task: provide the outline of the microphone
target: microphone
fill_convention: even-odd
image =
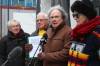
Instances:
[[[46,43],[47,42],[47,38],[48,38],[47,34],[45,33],[41,39],[40,42],[40,46],[42,43],[42,45]]]
[[[43,47],[44,49],[44,44],[46,44],[48,37],[46,33],[45,33],[41,39],[40,42],[41,50],[44,51],[44,50]]]
[[[22,48],[18,46],[19,47],[15,47],[8,55],[7,59],[10,60],[11,60],[17,57],[22,55]]]
[[[19,47],[15,47],[8,55],[7,60],[0,66],[5,66],[8,62],[13,60],[17,57],[22,55],[22,48],[18,46]]]

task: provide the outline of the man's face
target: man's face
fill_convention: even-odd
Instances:
[[[56,9],[52,11],[50,15],[50,24],[53,26],[51,27],[57,28],[63,21],[61,13],[59,10]]]
[[[10,26],[9,27],[9,31],[10,31],[16,35],[17,34],[20,32],[21,28],[20,24],[19,24],[16,22],[12,22]]]
[[[40,15],[38,16],[37,17],[37,25],[39,29],[44,29],[47,25],[48,21],[46,17],[44,15]]]

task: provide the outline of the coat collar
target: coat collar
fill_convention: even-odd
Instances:
[[[24,36],[24,31],[21,29],[19,33],[16,35],[15,35],[10,31],[8,31],[8,37],[14,39],[15,38],[19,38]]]

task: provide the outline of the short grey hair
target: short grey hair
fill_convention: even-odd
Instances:
[[[48,16],[50,19],[50,15],[52,11],[56,9],[60,11],[62,16],[64,20],[65,23],[68,19],[68,15],[64,9],[64,8],[59,5],[54,5],[56,6],[51,7],[49,11],[48,12]]]
[[[20,25],[20,22],[14,19],[12,19],[8,21],[7,26],[10,27],[11,26],[13,22],[15,22]]]
[[[44,16],[45,19],[48,19],[48,15],[47,14],[43,12],[39,12],[37,15],[37,17],[41,15]]]

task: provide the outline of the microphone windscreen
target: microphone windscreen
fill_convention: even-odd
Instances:
[[[15,47],[8,55],[7,59],[10,60],[11,60],[17,57],[22,55],[22,48],[18,46],[19,47]]]
[[[48,37],[46,33],[45,32],[42,38],[47,40]]]

